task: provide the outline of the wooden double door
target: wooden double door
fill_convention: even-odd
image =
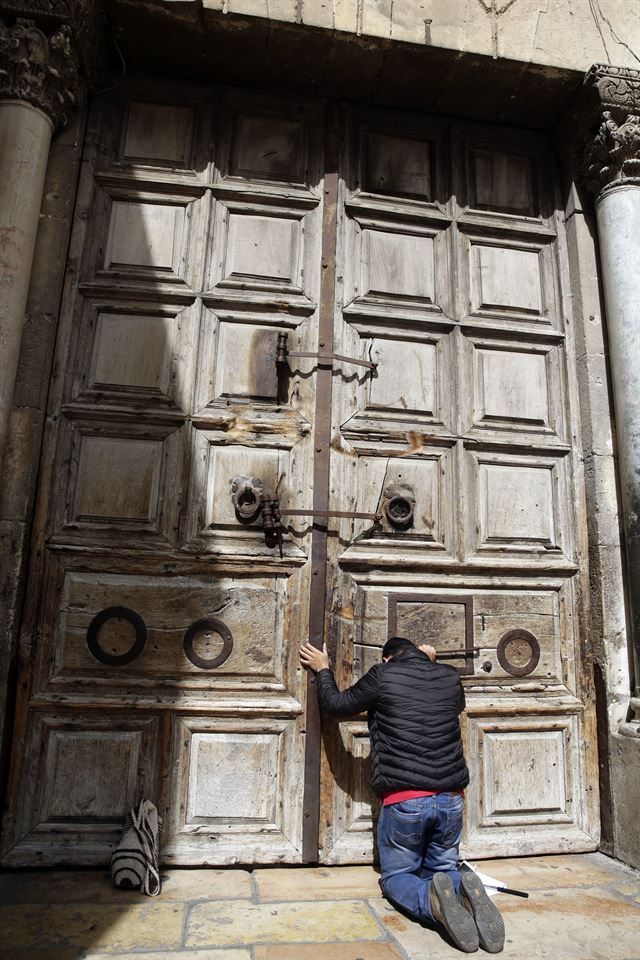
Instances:
[[[368,862],[374,853],[365,718],[318,727],[298,658],[298,642],[324,628],[341,684],[351,683],[376,661],[389,634],[430,640],[463,673],[468,705],[463,731],[471,776],[464,849],[473,856],[593,849],[597,838],[597,764],[584,612],[583,504],[571,320],[561,215],[557,214],[550,151],[544,137],[416,115],[228,89],[159,87],[139,81],[94,109],[88,128],[52,386],[21,655],[11,780],[3,843],[5,864],[103,863],[130,805],[143,795],[156,803],[163,818],[162,857],[167,863]]]

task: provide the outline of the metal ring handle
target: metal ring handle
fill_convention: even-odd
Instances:
[[[526,676],[535,670],[540,660],[540,644],[536,637],[529,631],[519,628],[509,630],[500,638],[496,650],[497,658],[500,665],[508,674],[518,677]],[[508,660],[507,651],[508,645],[513,641],[519,639],[525,640],[530,646],[532,652],[529,661],[521,666],[514,665]]]
[[[233,647],[233,637],[229,628],[221,621],[216,618],[203,618],[192,623],[185,634],[183,646],[185,655],[193,665],[201,669],[210,670],[220,666],[230,657]],[[202,630],[208,630],[216,633],[223,639],[223,648],[218,656],[211,658],[203,658],[196,653],[193,646],[196,637]]]
[[[87,630],[87,645],[92,655],[101,662],[111,666],[120,666],[128,664],[137,658],[144,648],[147,637],[146,625],[142,617],[134,610],[121,606],[113,606],[102,610],[93,618]],[[130,622],[134,628],[136,637],[133,645],[130,650],[123,654],[110,654],[103,650],[98,641],[99,630],[108,621],[115,618],[124,619]]]
[[[410,497],[400,494],[396,494],[387,501],[384,506],[384,511],[388,521],[395,529],[405,529],[413,525],[415,504]]]

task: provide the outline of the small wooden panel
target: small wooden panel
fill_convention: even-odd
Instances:
[[[564,773],[566,766],[564,736],[561,730],[541,730],[533,732],[517,731],[484,732],[486,805],[484,822],[507,816],[519,820],[526,816],[565,817],[567,796]]]
[[[185,231],[185,205],[116,199],[112,202],[108,236],[104,259],[104,269],[108,271],[122,271],[139,275],[151,272],[166,275],[180,276],[181,263],[180,257]]]
[[[480,465],[479,474],[481,513],[480,543],[519,541],[533,541],[544,545],[555,546],[557,542],[556,525],[553,510],[553,478],[550,468],[527,467],[485,462]]]
[[[236,536],[248,536],[264,540],[261,521],[243,525],[239,523],[232,497],[232,480],[239,476],[249,476],[261,481],[265,495],[275,496],[276,489],[287,490],[289,452],[269,447],[245,447],[239,444],[228,445],[215,442],[204,431],[197,434],[196,441],[198,445],[201,468],[195,476],[193,489],[194,507],[190,509],[192,537],[207,538],[228,531]]]
[[[563,418],[563,391],[559,348],[555,345],[520,342],[516,344],[510,341],[469,336],[464,338],[464,376],[469,389],[465,390],[464,430],[486,434],[491,431],[515,439],[517,435],[530,434],[540,438],[542,434],[547,442],[559,442],[564,439]]]
[[[554,848],[557,852],[589,849],[589,837],[587,833],[588,812],[580,801],[580,780],[583,770],[580,756],[583,732],[581,706],[575,703],[566,712],[557,704],[548,703],[535,710],[521,701],[513,704],[512,716],[507,715],[506,704],[502,703],[500,711],[482,717],[477,706],[468,719],[469,742],[466,754],[470,768],[471,782],[467,792],[467,818],[464,856],[506,856],[515,845],[525,845],[530,855]],[[518,717],[518,706],[523,712]]]
[[[360,443],[377,442],[381,434],[408,452],[421,446],[421,435],[450,437],[455,410],[454,345],[452,336],[439,330],[432,330],[427,320],[419,319],[422,329],[416,330],[409,321],[400,322],[393,318],[363,316],[350,318],[342,348],[345,352],[374,362],[377,366],[370,372],[357,374],[357,390],[351,389],[356,373],[352,374],[350,381],[336,383],[336,392],[343,388],[343,403],[351,416],[342,418],[341,434],[358,448]],[[388,313],[396,312],[393,306]]]
[[[328,747],[331,769],[341,790],[335,792],[333,803],[333,814],[328,825],[325,840],[327,850],[326,863],[369,863],[374,853],[373,832],[373,819],[378,816],[379,802],[371,789],[370,744],[368,728],[365,722],[355,720],[333,725],[334,738]]]
[[[354,537],[369,529],[369,535],[376,539],[382,537],[399,538],[405,543],[417,538],[423,545],[442,550],[450,547],[450,530],[447,498],[451,489],[451,473],[450,450],[433,450],[420,457],[376,456],[360,455],[358,459],[358,475],[354,510],[365,512],[379,512],[383,514],[381,524],[372,531],[370,521],[357,520],[354,525]],[[413,523],[402,533],[390,523],[383,510],[385,503],[395,492],[408,497],[415,503]]]
[[[569,552],[566,530],[566,464],[563,458],[523,456],[488,452],[469,454],[469,464],[474,481],[475,494],[469,502],[474,512],[469,519],[469,530],[476,550],[500,552],[510,551],[541,552]]]
[[[134,100],[130,102],[124,133],[121,151],[122,160],[129,163],[174,168],[185,168],[190,166],[194,128],[194,107],[164,104]]]
[[[170,356],[171,322],[169,318],[111,313],[99,313],[97,320],[89,387],[111,391],[124,390],[168,397],[170,384]]]
[[[354,202],[345,213],[345,236],[344,301],[351,319],[360,316],[387,321],[389,326],[395,326],[400,318],[414,319],[423,316],[425,320],[451,313],[450,264],[451,235],[442,220],[409,220],[405,223],[383,215],[386,211],[365,212]]]
[[[368,192],[426,200],[432,200],[431,167],[432,144],[427,141],[373,131],[366,134],[364,190]]]
[[[49,730],[45,778],[45,804],[42,813],[43,823],[66,822],[87,818],[94,820],[123,820],[135,801],[137,783],[137,768],[140,761],[141,731],[110,731],[64,730]]]
[[[438,415],[438,367],[440,359],[436,342],[419,342],[400,339],[390,339],[374,338],[369,344],[367,354],[377,365],[375,372],[369,379],[369,394],[368,409],[404,411],[434,418]]]
[[[501,639],[511,631],[516,630],[525,631],[534,637],[540,647],[540,657],[538,663],[528,676],[533,680],[543,678],[549,682],[570,684],[570,679],[563,676],[563,666],[561,660],[561,650],[566,628],[562,621],[560,606],[565,602],[557,590],[523,590],[493,591],[484,589],[474,591],[474,644],[479,648],[475,661],[475,674],[488,682],[514,683],[514,675],[503,669],[497,653]],[[529,657],[523,644],[521,650],[509,648],[506,653],[515,666],[522,666]]]
[[[481,758],[481,767],[478,771],[482,793],[481,814],[475,828],[489,828],[570,824],[574,819],[571,767],[572,739],[577,735],[577,717],[539,717],[522,720],[515,718],[472,718],[472,740],[476,740],[479,751],[475,756]]]
[[[500,247],[493,244],[473,244],[471,251],[472,261],[472,312],[483,310],[496,312],[519,313],[535,316],[543,316],[545,309],[541,278],[541,268],[539,252],[535,250]]]
[[[549,403],[547,373],[544,354],[534,352],[479,349],[477,353],[477,384],[480,421],[509,421],[542,426],[549,426]]]
[[[246,114],[237,112],[233,121],[229,173],[231,177],[254,178],[287,182],[303,183],[305,179],[305,125],[303,119],[270,115]]]
[[[231,211],[228,222],[227,248],[221,283],[243,283],[255,286],[264,284],[299,288],[301,283],[300,270],[300,220],[286,217],[261,216]]]
[[[504,153],[486,149],[476,148],[469,152],[470,206],[477,209],[522,215],[531,217],[537,215],[537,201],[532,158],[521,155]]]
[[[324,128],[323,103],[268,93],[227,89],[222,92],[215,160],[215,179],[227,189],[242,191],[250,184],[253,192],[286,194],[309,192],[317,193],[322,177],[318,162],[321,155],[321,140]]]
[[[282,329],[263,325],[221,320],[218,325],[214,388],[212,399],[231,398],[277,402],[278,390],[278,373],[275,361],[278,335]]]
[[[59,503],[58,534],[65,530],[65,537],[158,537],[163,539],[175,537],[177,517],[175,503],[165,503],[166,486],[179,468],[182,455],[181,433],[173,427],[97,421],[78,421],[67,424],[66,449],[69,458],[70,493],[68,502]]]
[[[286,403],[292,395],[296,409],[303,405],[301,395],[305,394],[304,386],[300,390],[300,374],[292,369],[299,365],[292,359],[286,375],[279,372],[276,362],[278,335],[284,333],[289,335],[289,349],[297,349],[300,345],[299,335],[296,330],[300,320],[265,312],[216,310],[205,308],[203,312],[199,350],[195,408],[200,418],[205,420],[216,415],[216,411],[229,407],[230,402],[248,413],[253,406],[262,411],[265,405],[281,404],[291,410]],[[302,368],[312,366],[314,360],[301,360]],[[316,346],[314,339],[309,345],[306,339],[303,346]],[[310,332],[304,329],[305,336]]]
[[[73,512],[69,520],[93,523],[108,522],[129,522],[150,524],[157,514],[160,472],[162,456],[162,441],[129,437],[114,437],[92,436],[84,434],[80,445],[78,473]]]
[[[437,118],[395,110],[372,110],[349,105],[346,111],[344,168],[343,173],[348,202],[358,206],[379,210],[386,208],[394,212],[441,211],[446,204],[443,181],[446,176],[443,124]]]
[[[413,597],[409,593],[400,595],[389,594],[389,635],[403,636],[417,645],[424,643],[430,644],[440,653],[445,654],[443,661],[465,673],[473,673],[472,650],[474,644],[472,608],[473,604],[471,596],[461,597],[443,595],[438,597],[418,596]],[[468,658],[463,654],[453,657],[447,656],[455,652],[470,650]]]
[[[180,311],[175,308],[132,301],[124,305],[102,300],[87,303],[81,314],[76,370],[70,392],[70,400],[102,405],[134,406],[137,411],[146,408],[151,412],[159,406],[187,411],[193,387],[190,381],[192,354],[195,346],[197,313],[191,307]]]
[[[297,849],[301,836],[301,800],[302,778],[297,775],[303,761],[302,738],[297,736],[298,721],[294,719],[247,717],[243,719],[193,716],[176,719],[174,727],[175,774],[173,778],[168,835],[162,858],[171,863],[201,862],[203,857],[214,863],[291,861],[300,857]]]
[[[189,767],[189,781],[186,820],[186,825],[224,823],[230,825],[234,822],[273,824],[276,818],[279,735],[275,733],[211,732],[203,730],[192,732]],[[242,770],[242,778],[238,777],[238,770]]]
[[[432,304],[435,300],[435,273],[434,242],[432,237],[388,232],[380,230],[364,230],[363,237],[362,295],[368,297],[375,296],[390,300],[417,300]]]
[[[157,716],[135,716],[115,711],[108,717],[94,712],[62,711],[47,713],[36,710],[31,713],[23,774],[28,784],[25,803],[20,812],[24,840],[11,851],[15,862],[27,862],[35,856],[41,864],[65,862],[68,858],[77,863],[105,863],[120,834],[125,816],[141,796],[156,802],[156,772],[158,725]]]
[[[281,689],[284,681],[283,631],[286,625],[286,588],[283,581],[275,577],[243,579],[216,578],[215,585],[198,578],[177,577],[167,581],[161,577],[121,576],[114,574],[97,575],[86,572],[68,572],[64,578],[58,625],[52,634],[56,637],[51,676],[54,682],[103,677],[116,684],[150,684],[162,676],[178,684],[191,678],[211,686],[230,685],[266,683]],[[122,666],[107,666],[92,656],[87,644],[87,628],[99,611],[117,605],[132,609],[143,619],[147,633],[146,643],[140,655],[130,663]],[[184,636],[193,623],[209,616],[222,621],[231,633],[232,649],[228,658],[213,670],[202,670],[189,661],[183,649]],[[132,640],[132,625],[116,621],[103,625],[99,644],[110,653],[117,654],[128,648]],[[220,651],[223,639],[214,632],[204,630],[194,640],[195,653],[211,661]]]

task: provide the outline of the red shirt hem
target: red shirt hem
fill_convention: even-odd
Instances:
[[[441,793],[454,793],[464,797],[464,790],[461,789],[453,791],[435,791],[413,790],[395,791],[385,795],[383,798],[383,805],[389,805],[417,798],[437,795]]]

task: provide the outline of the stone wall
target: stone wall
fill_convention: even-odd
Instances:
[[[73,212],[84,132],[85,110],[73,112],[71,122],[54,140],[50,151],[23,330],[21,349],[0,492],[0,797],[7,770],[17,652],[17,642],[28,568],[30,538],[48,391]],[[5,695],[8,699],[8,708],[5,713]]]
[[[476,0],[162,0],[167,7],[179,7],[181,16],[196,15],[198,9],[302,24],[364,37],[375,37],[564,68],[585,71],[595,62],[607,62],[622,66],[637,66],[640,53],[640,5],[633,0]]]

